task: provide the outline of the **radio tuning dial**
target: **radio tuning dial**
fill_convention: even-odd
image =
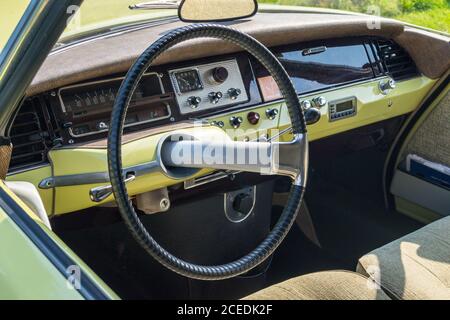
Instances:
[[[197,109],[201,102],[202,101],[200,97],[194,96],[190,96],[187,101],[189,106],[193,109]]]
[[[224,67],[217,67],[212,70],[212,77],[214,81],[220,84],[224,83],[228,78],[229,74],[227,69]]]

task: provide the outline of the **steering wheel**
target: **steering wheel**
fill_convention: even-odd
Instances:
[[[294,222],[302,202],[307,179],[308,161],[308,145],[306,131],[306,125],[303,113],[297,94],[287,73],[275,56],[263,45],[255,39],[234,29],[218,25],[198,24],[184,27],[174,30],[163,36],[144,51],[131,68],[124,79],[117,96],[112,113],[108,141],[108,169],[114,195],[121,215],[130,231],[141,246],[155,259],[169,269],[179,274],[190,278],[202,280],[219,280],[231,278],[247,272],[260,264],[271,256],[284,239]],[[214,266],[206,266],[194,264],[183,260],[173,255],[158,244],[141,222],[129,198],[122,166],[121,151],[123,129],[128,107],[134,92],[143,75],[155,59],[168,49],[181,42],[197,38],[212,38],[224,40],[239,46],[255,57],[268,71],[276,82],[283,96],[288,109],[292,125],[293,141],[289,143],[270,144],[279,154],[270,173],[292,177],[292,185],[286,206],[276,225],[263,242],[251,252],[237,260],[226,264]]]

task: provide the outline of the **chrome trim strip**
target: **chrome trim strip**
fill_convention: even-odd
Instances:
[[[69,175],[50,177],[42,180],[39,184],[39,189],[49,189],[57,187],[63,187],[95,184],[110,183],[109,174],[106,172],[97,172],[95,173],[89,173],[83,174]],[[152,161],[147,163],[134,166],[124,169],[124,176],[134,175],[134,176],[138,177],[160,171],[160,166],[156,161]]]
[[[227,172],[219,171],[218,171],[213,172],[213,173],[196,178],[184,181],[184,189],[187,190],[195,188],[204,185],[223,179],[241,173],[241,171],[225,171]]]
[[[24,168],[20,168],[14,171],[11,171],[7,173],[7,177],[8,177],[20,174],[47,167],[51,168],[51,165],[48,163],[45,163],[41,164]]]

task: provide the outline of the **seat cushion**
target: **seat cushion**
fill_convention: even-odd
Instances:
[[[374,251],[361,258],[358,264],[357,271],[363,275],[372,277],[392,298],[409,300],[422,299],[450,299],[450,216],[431,224],[415,232]]]
[[[330,271],[311,274],[292,279],[265,289],[245,298],[245,300],[389,300],[389,297],[382,291],[369,279],[357,273],[345,271]]]

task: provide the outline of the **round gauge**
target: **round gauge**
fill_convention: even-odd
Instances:
[[[203,89],[203,85],[198,71],[196,70],[186,70],[188,71],[184,71],[178,72],[174,74],[180,93],[185,93],[189,92]]]

